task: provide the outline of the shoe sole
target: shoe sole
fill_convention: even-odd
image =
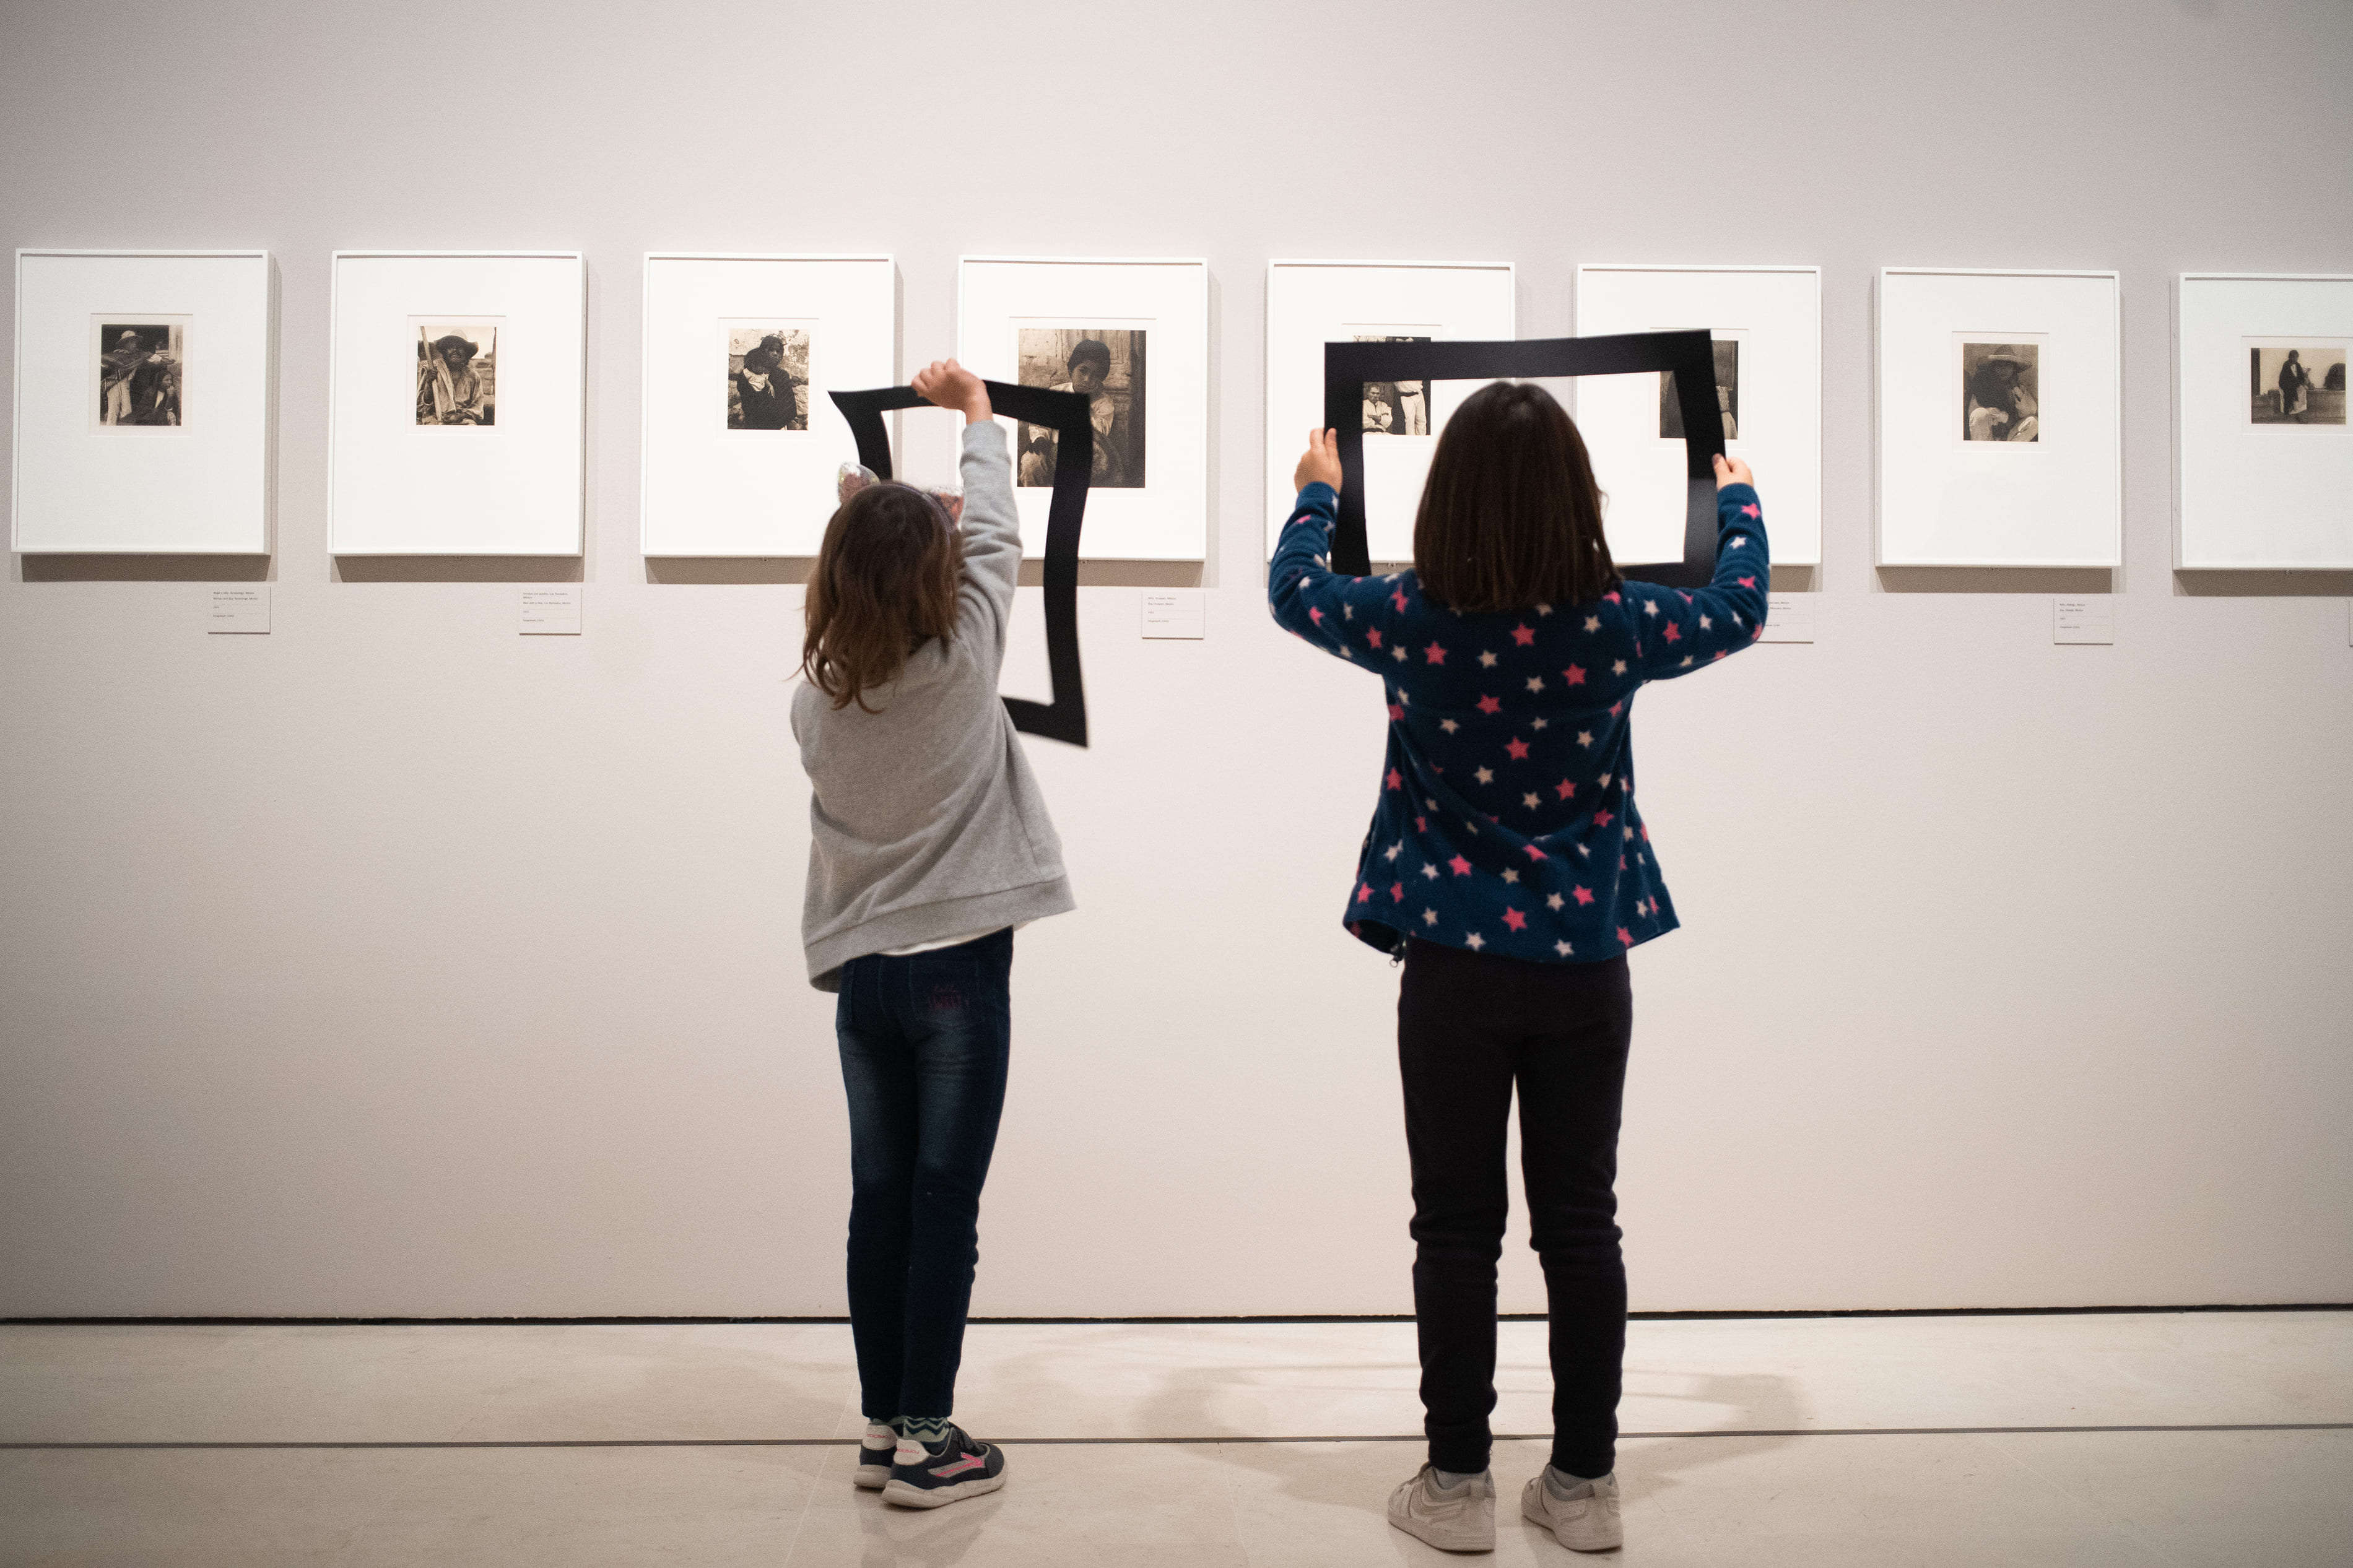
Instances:
[[[887,1468],[869,1465],[861,1463],[857,1468],[853,1477],[854,1484],[861,1489],[881,1489],[889,1479]]]
[[[1433,1532],[1433,1527],[1408,1517],[1390,1515],[1389,1521],[1392,1526],[1439,1550],[1459,1553],[1477,1553],[1491,1552],[1495,1549],[1492,1531],[1482,1542],[1475,1540],[1466,1542],[1456,1539],[1442,1539]]]
[[[883,1500],[902,1506],[921,1509],[934,1508],[996,1490],[1004,1485],[1006,1475],[1001,1471],[997,1475],[928,1489],[920,1489],[903,1481],[892,1480],[881,1487]]]
[[[1562,1547],[1585,1553],[1619,1550],[1622,1545],[1622,1525],[1611,1528],[1606,1513],[1601,1514],[1601,1528],[1596,1529],[1588,1521],[1556,1521],[1546,1510],[1540,1492],[1543,1483],[1541,1478],[1532,1478],[1523,1494],[1523,1517],[1546,1529]]]

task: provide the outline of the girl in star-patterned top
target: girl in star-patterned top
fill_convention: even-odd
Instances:
[[[1601,498],[1574,422],[1540,386],[1497,382],[1467,398],[1440,437],[1416,520],[1414,570],[1365,579],[1333,574],[1327,561],[1341,472],[1330,432],[1315,432],[1295,474],[1300,495],[1270,567],[1270,607],[1284,628],[1381,677],[1390,721],[1377,805],[1348,898],[1346,929],[1403,962],[1398,1041],[1415,1204],[1415,1289],[1430,1462],[1390,1500],[1391,1521],[1434,1544],[1467,1551],[1492,1542],[1491,1435],[1497,1263],[1506,1217],[1505,1131],[1514,1088],[1519,1092],[1532,1237],[1546,1275],[1555,1391],[1553,1463],[1525,1487],[1523,1510],[1581,1551],[1618,1545],[1614,1453],[1626,1294],[1614,1201],[1615,1144],[1632,1010],[1625,952],[1678,924],[1635,796],[1629,713],[1640,686],[1708,667],[1761,636],[1770,570],[1761,511],[1746,464],[1717,458],[1719,537],[1715,580],[1693,593],[1621,580],[1603,538]]]

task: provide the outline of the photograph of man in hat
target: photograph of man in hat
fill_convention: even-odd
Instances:
[[[2031,443],[2039,442],[2038,344],[1965,343],[1963,347],[1964,421],[1963,438],[1968,441]]]
[[[2343,426],[2347,422],[2346,394],[2348,345],[2341,341],[2305,340],[2293,343],[2274,342],[2251,344],[2251,423]]]
[[[176,349],[177,329],[168,323],[146,324],[103,323],[99,330],[103,347],[100,355],[100,421],[103,426],[165,427],[180,425],[180,369]]]
[[[807,426],[796,387],[806,384],[806,377],[797,381],[787,366],[787,341],[783,331],[765,331],[742,352],[739,363],[730,370],[727,428],[740,430],[805,430]],[[806,352],[806,334],[795,334],[803,341],[796,345]]]
[[[490,333],[491,353],[459,331],[437,331],[430,326],[420,326],[415,423],[420,426],[485,426],[494,424],[492,368],[495,361],[495,332]]]

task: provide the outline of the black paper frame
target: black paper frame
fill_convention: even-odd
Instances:
[[[1088,399],[1082,395],[984,381],[994,412],[1058,431],[1059,437],[1042,574],[1052,700],[1049,704],[1010,697],[1002,698],[1018,731],[1085,748],[1089,742],[1079,643],[1076,593],[1081,534],[1092,464],[1093,430]],[[860,463],[881,479],[893,477],[885,412],[931,405],[910,386],[829,394],[856,438]]]
[[[1408,342],[1326,342],[1324,367],[1324,425],[1335,432],[1344,480],[1331,552],[1333,570],[1359,577],[1371,572],[1365,517],[1362,401],[1364,384],[1377,381],[1525,379],[1673,371],[1686,437],[1687,502],[1683,560],[1620,568],[1621,577],[1677,587],[1704,586],[1714,574],[1717,527],[1713,458],[1725,451],[1721,414],[1715,396],[1712,334],[1706,330],[1575,338]]]

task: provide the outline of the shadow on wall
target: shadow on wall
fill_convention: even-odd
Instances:
[[[2116,573],[2109,568],[1881,566],[1875,568],[1881,591],[1893,594],[1947,594],[2090,595],[2114,593]]]
[[[333,580],[347,583],[573,583],[584,581],[585,558],[580,556],[341,556],[333,558]]]
[[[273,579],[273,557],[267,555],[192,555],[127,553],[38,553],[17,555],[20,582],[262,582]]]
[[[2178,569],[2173,573],[2176,596],[2353,597],[2353,571],[2219,571]]]

